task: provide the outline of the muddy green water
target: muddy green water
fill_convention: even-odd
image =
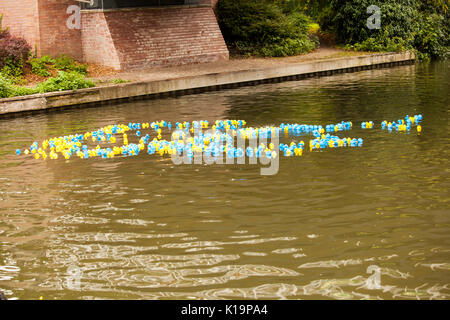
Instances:
[[[0,289],[11,299],[210,299],[369,299],[450,299],[449,124],[449,95],[450,63],[439,62],[426,65],[405,66],[302,81],[257,86],[182,97],[120,104],[100,108],[79,109],[0,120]],[[281,158],[279,174],[261,177],[259,167],[254,165],[173,165],[170,158],[143,155],[131,158],[42,161],[14,156],[14,150],[51,137],[93,130],[109,124],[162,120],[173,121],[244,119],[251,126],[286,123],[325,124],[348,120],[354,122],[354,129],[343,135],[364,138],[363,148],[328,149],[322,152],[305,152],[303,157]],[[424,116],[422,134],[380,131],[380,122],[420,113]],[[377,124],[374,130],[362,130],[359,123],[371,120]],[[301,137],[307,144],[310,137]]]

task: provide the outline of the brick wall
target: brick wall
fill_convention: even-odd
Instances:
[[[39,34],[38,21],[37,0],[32,0],[12,1],[6,0],[0,0],[0,14],[3,14],[2,28],[8,27],[13,35],[25,38],[30,45],[34,48],[36,45],[39,50]]]
[[[82,45],[84,61],[111,67],[117,70],[121,70],[121,65],[115,45],[109,29],[108,23],[103,12],[97,11],[95,12],[83,12],[82,17]]]
[[[229,54],[212,8],[208,7],[194,7],[192,8],[158,8],[115,10],[100,12],[83,12],[82,19],[83,52],[86,61],[99,63],[119,69],[132,69],[155,65],[178,65],[190,63],[210,62],[228,59]]]
[[[80,60],[82,59],[81,36],[81,29],[69,29],[66,24],[69,17],[67,10],[69,6],[74,4],[78,5],[79,2],[71,0],[38,0],[39,20],[39,31],[41,44],[40,49],[40,55],[52,55],[54,56],[63,53]]]
[[[24,37],[31,45],[36,47],[38,55],[50,55],[54,56],[64,53],[77,59],[112,67],[116,69],[130,69],[156,65],[178,65],[192,63],[210,62],[229,59],[229,54],[215,16],[211,7],[155,8],[112,10],[101,11],[95,10],[82,12],[81,30],[69,29],[66,24],[68,18],[67,7],[79,3],[72,0],[0,0],[0,13],[4,13],[3,26],[8,26],[13,34]]]
[[[25,38],[29,44],[36,48],[38,55],[57,55],[63,53],[70,55],[77,59],[82,59],[81,40],[81,30],[72,30],[67,27],[66,23],[69,16],[66,9],[73,4],[78,4],[78,1],[68,0],[0,0],[0,14],[4,14],[3,21],[3,27],[9,27],[12,34]]]

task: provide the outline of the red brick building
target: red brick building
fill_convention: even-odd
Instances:
[[[175,65],[223,60],[230,57],[213,11],[218,0],[13,0],[0,0],[0,14],[3,14],[3,27],[9,27],[12,34],[23,37],[34,47],[38,56],[66,54],[80,60],[108,66],[118,70],[139,68],[157,65]]]

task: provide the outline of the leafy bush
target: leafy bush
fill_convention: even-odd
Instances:
[[[18,38],[11,35],[8,29],[2,29],[2,15],[0,15],[0,75],[2,78],[2,92],[1,96],[5,96],[7,91],[7,82],[11,84],[22,82],[23,65],[27,60],[31,52],[31,48],[24,39]]]
[[[55,63],[54,61],[55,67],[56,69],[69,72],[72,71],[85,75],[87,74],[87,66],[83,64],[79,64],[72,58],[66,55],[59,55],[61,56],[57,57]]]
[[[449,53],[450,40],[449,27],[449,17],[447,20],[443,15],[435,14],[425,15],[425,13],[419,21],[419,26],[413,43],[414,47],[426,57],[436,58],[437,57],[448,57]]]
[[[272,43],[265,46],[260,49],[261,56],[272,57],[277,57],[290,56],[299,54],[311,51],[315,48],[315,43],[307,39],[297,39],[288,38],[284,39],[280,39],[277,43]]]
[[[247,54],[265,56],[284,56],[308,52],[315,48],[315,42],[308,37],[308,29],[309,19],[303,14],[296,11],[286,14],[283,11],[275,2],[268,0],[223,0],[218,2],[218,11],[219,23],[225,39],[230,46],[236,48],[241,54]]]
[[[12,36],[8,30],[0,30],[0,68],[3,68],[6,64],[19,65],[23,65],[23,63],[27,61],[31,51],[31,47],[24,39]],[[1,26],[1,19],[0,24]]]
[[[441,14],[444,15],[448,13],[449,5],[449,1],[447,0],[419,0],[419,5],[422,12],[433,13]]]
[[[40,58],[34,58],[29,61],[31,65],[32,69],[32,73],[43,77],[47,77],[51,76],[51,73],[49,69],[56,61],[52,58],[49,56],[44,56]]]
[[[46,81],[41,83],[37,86],[37,90],[41,93],[70,90],[74,90],[93,87],[96,85],[92,81],[88,80],[82,75],[76,72],[66,72],[60,71],[58,77],[51,78]]]
[[[7,79],[1,76],[0,77],[0,98],[6,98],[11,96],[13,92],[13,88],[11,82]]]
[[[380,51],[399,51],[413,49],[432,57],[440,57],[448,54],[449,46],[449,17],[445,3],[440,0],[393,0],[389,1],[373,0],[332,0],[330,10],[322,16],[323,22],[330,29],[336,32],[337,38],[341,43],[345,43],[355,50]],[[381,11],[381,28],[370,30],[366,25],[368,16],[367,9],[371,4],[379,7]]]
[[[346,45],[346,49],[352,49],[358,51],[380,52],[381,51],[396,52],[400,52],[404,51],[409,47],[407,43],[403,39],[399,37],[395,37],[391,38],[387,36],[386,33],[378,35],[375,37],[371,37],[361,42],[350,45]]]
[[[322,13],[322,11],[329,7],[329,0],[274,0],[283,10],[283,12],[288,13],[299,11],[303,12],[315,20],[318,20],[318,16]]]
[[[381,39],[385,37],[399,37],[407,41],[415,27],[415,22],[418,17],[417,6],[414,0],[393,0],[389,1],[371,0],[353,0],[349,1],[343,0],[332,0],[331,7],[334,12],[334,16],[333,23],[336,31],[338,32],[337,37],[338,40],[352,44],[365,41],[369,38],[377,39]],[[368,16],[367,9],[370,5],[375,5],[379,7],[381,11],[381,29],[369,29],[366,25]]]
[[[66,55],[60,55],[55,61],[55,67],[59,70],[66,70],[64,71],[71,70],[75,65],[75,60],[72,58]]]
[[[18,86],[14,85],[10,80],[2,76],[0,76],[0,98],[7,98],[11,97],[28,95],[33,94],[38,92],[35,88],[31,88]]]
[[[0,98],[5,98],[18,96],[22,96],[39,93],[43,93],[59,91],[70,90],[75,90],[85,88],[89,88],[95,86],[95,85],[92,81],[85,79],[85,77],[75,72],[69,72],[69,73],[60,71],[58,77],[51,78],[46,81],[41,83],[34,88],[19,86],[14,85],[10,80],[0,75]]]
[[[0,72],[0,75],[5,78],[10,79],[8,80],[15,84],[19,83],[22,79],[23,71],[23,67],[22,62],[21,62],[17,64],[13,64],[12,62],[8,61],[3,67]]]
[[[51,76],[50,69],[54,69],[62,71],[71,72],[76,72],[82,75],[87,75],[87,65],[77,63],[74,59],[65,55],[61,55],[55,59],[48,56],[44,56],[40,58],[36,58],[29,60],[32,67],[32,72],[40,76],[47,77]]]
[[[36,58],[34,58],[30,60],[30,64],[32,68],[32,73],[43,77],[47,77],[51,75],[51,74],[48,67],[46,63],[40,59]]]
[[[12,95],[10,96],[24,96],[39,93],[39,92],[36,88],[32,88],[19,86],[14,86],[13,89]]]

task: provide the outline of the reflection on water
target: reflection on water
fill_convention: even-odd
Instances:
[[[448,92],[449,62],[439,62],[427,65],[406,66],[302,81],[258,86],[168,99],[144,101],[97,108],[79,109],[0,120],[0,289],[12,299],[153,299],[450,299],[449,169]],[[187,120],[245,119],[250,127],[291,122],[324,124],[350,120],[354,122],[354,135],[365,139],[363,148],[306,153],[302,158],[281,158],[279,174],[271,177],[261,176],[258,167],[248,165],[176,166],[169,160],[144,155],[133,158],[102,160],[38,161],[14,156],[14,150],[48,137],[88,131],[113,123],[157,121],[162,119],[173,122]],[[358,129],[360,121],[382,121],[420,113],[424,115],[423,132],[404,134]]]

